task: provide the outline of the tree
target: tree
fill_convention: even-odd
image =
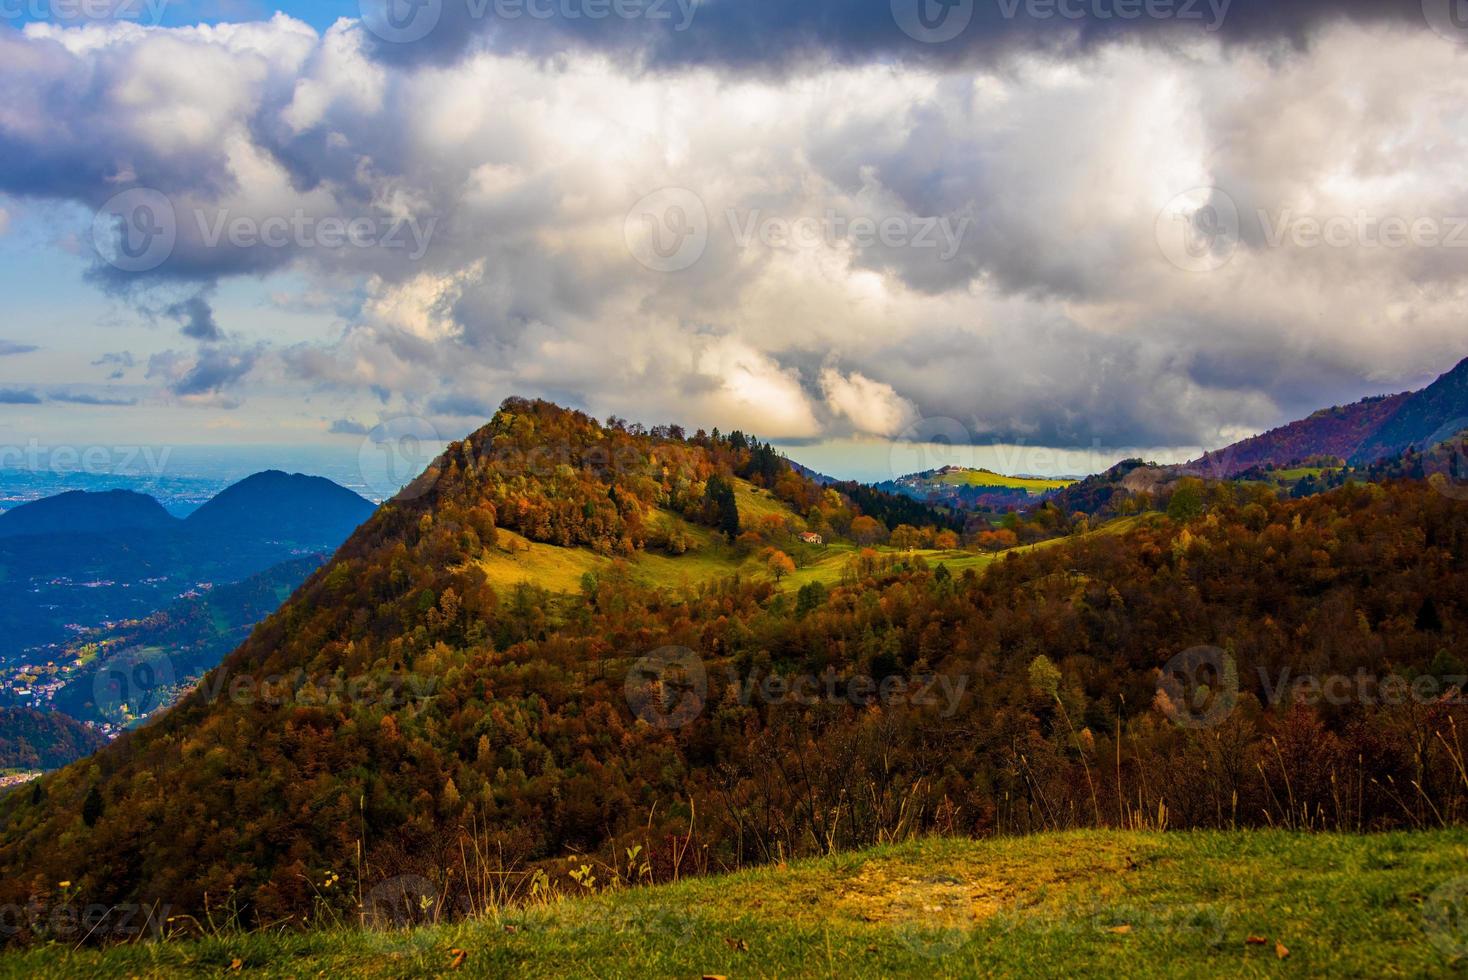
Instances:
[[[873,544],[880,540],[885,530],[881,523],[872,517],[863,515],[852,521],[850,532],[852,536],[858,544],[865,546]]]
[[[1204,508],[1202,482],[1193,478],[1188,478],[1181,481],[1172,496],[1167,509],[1168,518],[1181,523],[1189,522],[1201,516]]]
[[[765,552],[764,561],[767,569],[777,582],[795,571],[794,563],[790,556],[778,549],[770,548]]]

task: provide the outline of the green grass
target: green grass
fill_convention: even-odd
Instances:
[[[467,953],[458,976],[698,977],[990,976],[1008,977],[1445,976],[1467,972],[1468,830],[1370,836],[1302,835],[1282,832],[1138,833],[1084,832],[984,841],[932,839],[670,885],[619,890],[455,924],[405,931],[336,929],[227,935],[185,942],[141,942],[100,951],[56,945],[10,954],[0,960],[0,976],[54,977],[228,975],[236,959],[244,976],[430,977],[447,972],[456,949]]]
[[[995,487],[1009,489],[1024,489],[1034,495],[1071,486],[1074,480],[1006,476],[982,469],[955,471],[943,474],[937,478],[936,482],[957,486]]]

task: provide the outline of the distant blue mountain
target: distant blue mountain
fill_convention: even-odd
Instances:
[[[66,533],[104,533],[139,529],[168,530],[179,524],[153,497],[127,490],[110,490],[99,492],[74,491],[22,504],[0,515],[0,537]]]
[[[154,498],[130,491],[70,492],[18,506],[0,516],[0,662],[57,655],[66,640],[105,623],[146,616],[201,586],[238,582],[290,559],[314,554],[329,555],[375,510],[373,503],[326,479],[271,471],[251,476],[225,489],[183,521],[168,514]],[[22,650],[45,648],[20,659]]]
[[[213,537],[256,536],[264,535],[273,540],[337,545],[373,513],[375,505],[353,492],[325,478],[272,470],[253,475],[227,488],[186,518],[184,525],[191,533]]]

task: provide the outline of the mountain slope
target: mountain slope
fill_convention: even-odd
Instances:
[[[1352,455],[1350,461],[1356,464],[1370,463],[1402,452],[1411,447],[1426,450],[1468,428],[1468,358],[1444,375],[1427,388],[1411,396],[1403,406],[1370,435]]]
[[[1351,405],[1324,409],[1308,417],[1210,453],[1186,465],[1185,470],[1216,479],[1230,478],[1257,466],[1280,466],[1316,457],[1347,459],[1354,455],[1363,442],[1393,418],[1413,397],[1412,392],[1366,399]]]
[[[72,491],[26,503],[0,514],[0,537],[10,537],[67,533],[85,534],[106,533],[125,530],[165,530],[175,528],[179,523],[153,497],[126,490],[95,491]]]
[[[1453,763],[1438,744],[1413,755],[1422,728],[1465,714],[1452,702],[1295,710],[1261,682],[1285,669],[1453,677],[1468,635],[1468,511],[1422,483],[1346,488],[1305,501],[1279,501],[1255,488],[1221,488],[1186,529],[1164,518],[1020,553],[963,574],[900,554],[857,553],[837,583],[785,591],[767,574],[666,586],[638,584],[630,571],[670,516],[731,535],[728,478],[766,486],[771,501],[833,529],[856,523],[851,503],[779,465],[768,448],[743,437],[670,439],[610,427],[544,403],[510,401],[482,431],[450,448],[405,494],[386,505],[176,709],[43,782],[43,799],[0,799],[0,903],[53,893],[55,880],[72,880],[78,902],[165,901],[176,915],[227,902],[249,922],[355,914],[355,897],[404,874],[430,881],[458,909],[466,878],[533,866],[566,885],[569,854],[616,864],[638,846],[653,880],[848,848],[936,829],[959,834],[1036,830],[1127,818],[1194,827],[1257,823],[1386,827],[1468,815]],[[530,582],[496,587],[482,569],[503,528],[539,545],[612,558],[573,595],[554,596]],[[1236,659],[1237,698],[1218,718],[1221,742],[1169,722],[1200,703],[1159,686],[1159,668],[1200,643]],[[1383,789],[1417,777],[1429,798],[1401,800]],[[1276,798],[1282,766],[1292,783],[1287,807]],[[1105,759],[1106,780],[1086,778]]]
[[[353,492],[325,478],[272,471],[255,474],[225,489],[191,514],[184,523],[190,533],[212,540],[264,534],[276,540],[318,545],[328,543],[333,546],[343,540],[373,513],[375,505]]]

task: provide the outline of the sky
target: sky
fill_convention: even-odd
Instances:
[[[368,0],[357,3],[172,2],[168,0],[0,0],[0,449],[151,445],[317,445],[339,456],[404,432],[451,439],[478,427],[507,395],[541,396],[604,416],[757,432],[823,472],[874,480],[951,460],[1029,473],[1086,473],[1131,454],[1182,460],[1330,405],[1421,386],[1468,355],[1468,5],[1459,0],[1279,3],[1251,0]]]

